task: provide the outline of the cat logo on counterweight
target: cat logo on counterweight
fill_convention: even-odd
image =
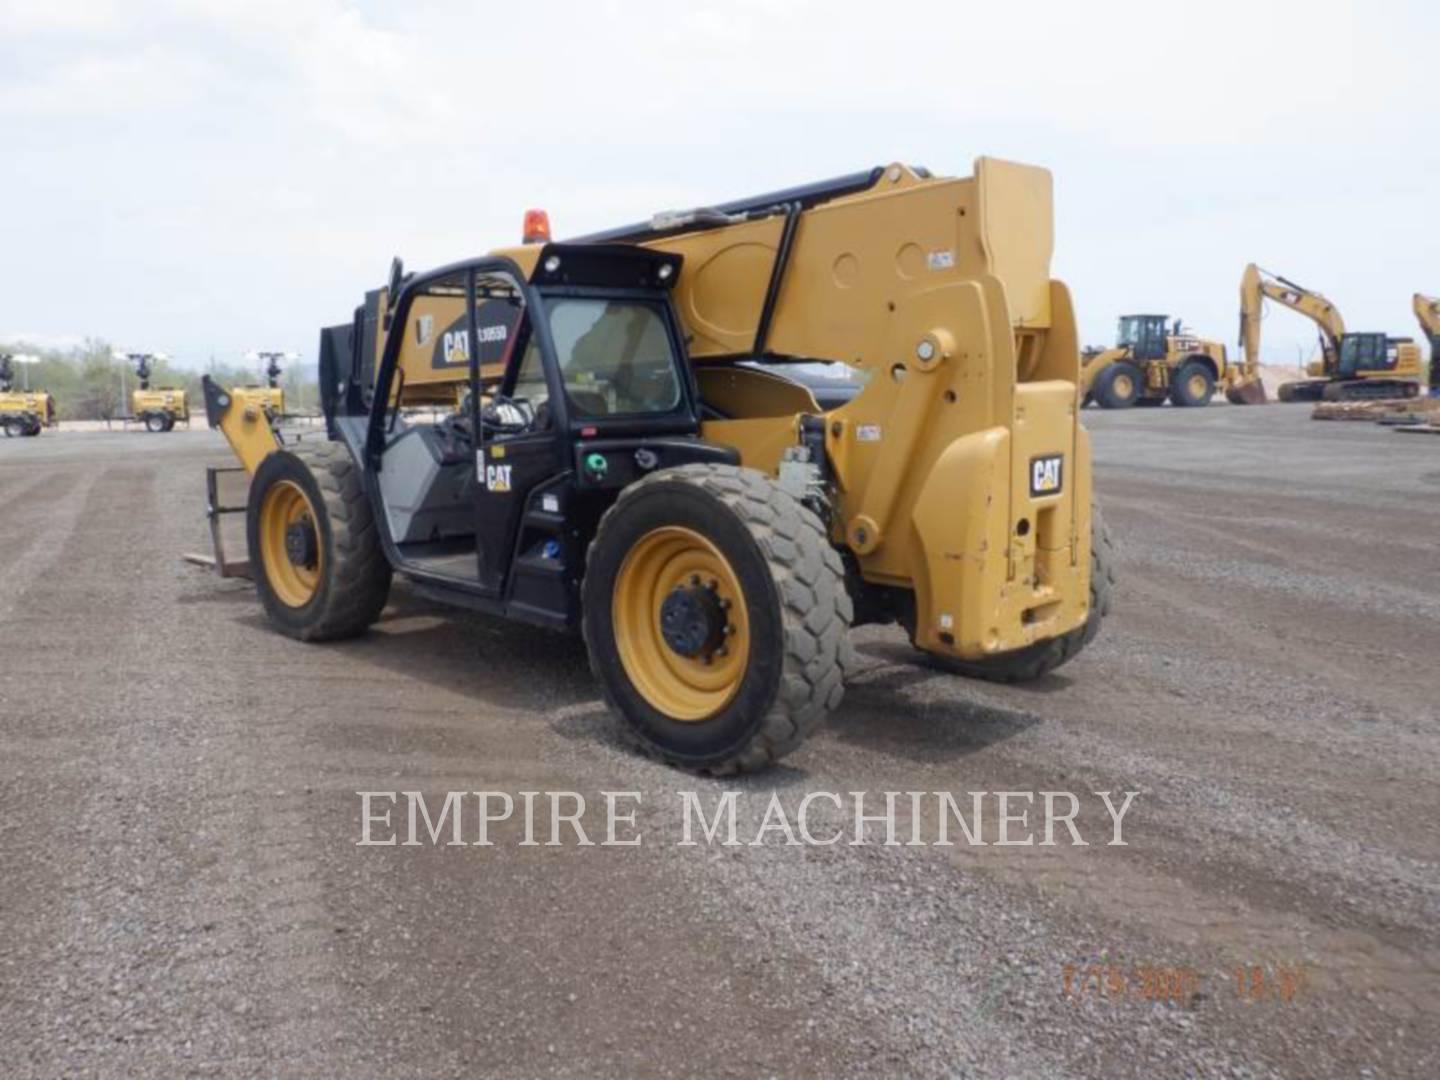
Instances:
[[[1063,455],[1055,454],[1033,458],[1030,463],[1030,497],[1038,497],[1058,494],[1063,488]]]

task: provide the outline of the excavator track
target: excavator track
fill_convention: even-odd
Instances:
[[[1321,397],[1329,402],[1370,401],[1417,397],[1419,392],[1419,384],[1401,380],[1351,380],[1342,382],[1328,383],[1323,386]]]

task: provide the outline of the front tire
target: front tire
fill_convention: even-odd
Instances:
[[[153,413],[147,414],[144,421],[146,430],[151,433],[162,433],[167,430],[166,423],[166,417],[162,414]]]
[[[1092,539],[1089,613],[1086,622],[1067,634],[1000,655],[973,660],[930,655],[933,662],[951,672],[992,682],[1013,683],[1031,682],[1047,674],[1072,659],[1098,635],[1104,619],[1110,612],[1112,591],[1115,583],[1113,545],[1098,507],[1092,507]]]
[[[1138,366],[1128,361],[1117,361],[1107,366],[1097,377],[1093,391],[1094,399],[1105,409],[1123,409],[1132,407],[1140,397],[1144,381],[1143,374]]]
[[[583,588],[583,631],[593,671],[627,738],[647,753],[670,764],[716,775],[764,769],[797,747],[841,701],[853,611],[839,555],[829,543],[819,518],[760,472],[732,466],[690,465],[654,473],[625,489],[603,517],[589,552]]]
[[[1173,404],[1180,407],[1203,407],[1208,405],[1213,396],[1215,388],[1214,375],[1207,364],[1192,360],[1181,364],[1172,377],[1170,396]]]
[[[3,427],[5,438],[10,438],[23,437],[26,432],[22,421],[18,419],[5,419]]]
[[[378,618],[387,601],[393,571],[382,549],[369,500],[363,490],[357,465],[341,443],[326,442],[270,453],[255,472],[247,506],[247,541],[252,575],[269,618],[281,632],[303,641],[326,641],[358,636]]]

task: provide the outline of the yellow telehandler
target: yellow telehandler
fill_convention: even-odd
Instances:
[[[1241,281],[1240,340],[1247,366],[1258,370],[1264,300],[1269,299],[1312,320],[1320,331],[1321,359],[1309,365],[1308,378],[1280,385],[1278,396],[1281,402],[1348,401],[1414,397],[1418,395],[1421,370],[1419,349],[1410,338],[1395,338],[1379,332],[1348,333],[1339,310],[1324,296],[1252,264],[1247,265]]]
[[[722,774],[765,767],[794,748],[841,701],[852,624],[898,621],[917,648],[968,675],[1007,681],[1034,680],[1074,657],[1095,635],[1110,604],[1109,538],[1091,504],[1090,440],[1078,420],[1079,347],[1069,290],[1051,277],[1052,179],[1046,170],[980,158],[971,177],[945,178],[898,164],[557,243],[539,212],[527,214],[524,245],[412,275],[395,259],[387,286],[369,293],[350,321],[321,331],[319,380],[328,438],[285,442],[259,411],[206,378],[206,409],[251,477],[245,512],[250,573],[273,625],[308,642],[360,634],[381,612],[396,572],[425,597],[583,635],[598,683],[631,740],[654,756],[681,767]]]
[[[1254,370],[1229,363],[1225,347],[1221,342],[1203,339],[1188,331],[1177,317],[1172,323],[1167,315],[1121,315],[1116,345],[1111,348],[1086,350],[1082,357],[1080,391],[1083,401],[1108,409],[1163,405],[1167,399],[1178,407],[1202,407],[1209,404],[1218,386],[1233,403],[1259,403],[1265,400],[1263,386]]]
[[[56,411],[54,399],[47,391],[17,390],[14,385],[14,355],[0,353],[0,428],[6,438],[38,436],[43,428],[56,426]]]

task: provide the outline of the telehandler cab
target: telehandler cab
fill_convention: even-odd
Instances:
[[[1068,660],[1093,638],[1109,605],[1108,537],[1092,507],[1089,438],[1078,422],[1079,349],[1069,290],[1051,277],[1051,178],[1044,170],[981,158],[972,178],[950,179],[896,165],[555,244],[541,214],[527,214],[526,245],[413,275],[394,262],[387,287],[368,294],[350,322],[322,330],[319,368],[328,439],[285,443],[259,411],[207,379],[206,409],[252,477],[246,511],[250,571],[273,624],[302,641],[357,635],[382,612],[394,572],[422,594],[448,603],[583,634],[597,682],[631,738],[647,752],[679,766],[720,774],[764,767],[794,748],[841,699],[852,624],[899,621],[917,648],[969,675],[1008,681],[1035,679]],[[789,365],[798,361],[852,374],[857,393],[828,393],[826,407]]]

